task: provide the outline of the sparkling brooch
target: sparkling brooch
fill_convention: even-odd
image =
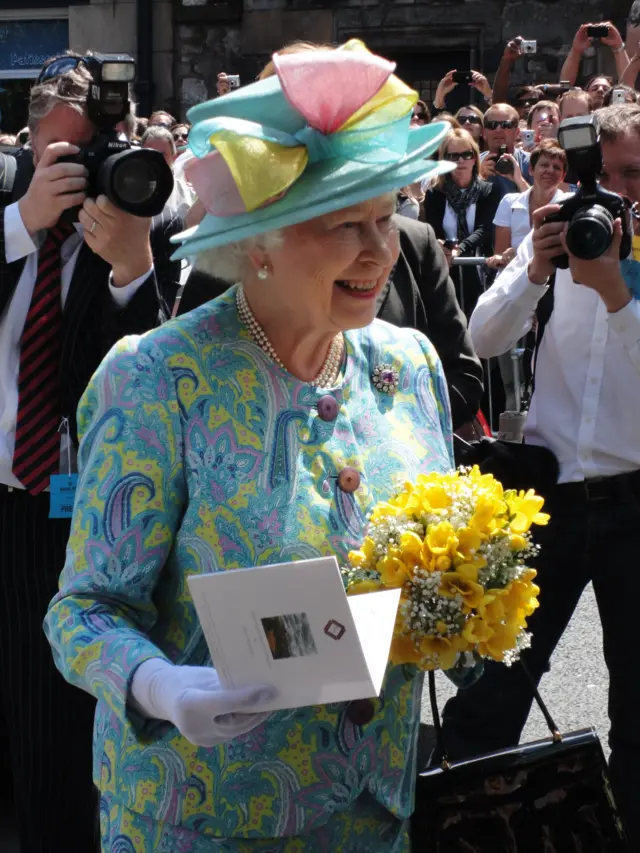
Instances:
[[[375,367],[372,376],[372,381],[375,388],[380,391],[386,393],[395,394],[399,384],[399,373],[389,364],[383,364]]]

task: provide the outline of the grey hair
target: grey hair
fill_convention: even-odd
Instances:
[[[640,104],[626,103],[600,108],[595,113],[599,126],[602,139],[609,142],[631,133],[640,136]]]
[[[168,142],[170,146],[171,152],[174,157],[177,153],[177,147],[173,135],[170,130],[161,126],[152,125],[147,128],[142,137],[140,143],[143,148],[148,140],[158,140]]]
[[[64,104],[82,115],[86,115],[86,105],[92,78],[87,68],[80,63],[76,68],[54,78],[45,81],[32,87],[30,94],[28,125],[29,130],[33,134],[37,128],[39,121],[46,117],[58,104]]]
[[[198,255],[195,262],[196,269],[205,273],[212,277],[220,279],[230,283],[235,283],[242,280],[246,273],[249,264],[248,253],[254,250],[268,251],[279,248],[282,244],[283,238],[282,230],[278,230],[252,237],[216,248],[207,250]]]

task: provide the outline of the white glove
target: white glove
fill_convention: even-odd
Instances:
[[[267,684],[235,689],[222,688],[216,669],[210,667],[190,666],[176,666],[161,658],[153,658],[142,663],[135,672],[130,691],[134,707],[147,718],[169,721],[175,725],[183,736],[196,746],[212,747],[246,733],[259,725],[269,716],[271,712],[251,712],[252,707],[274,698],[276,690]]]

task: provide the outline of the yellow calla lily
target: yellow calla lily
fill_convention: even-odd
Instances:
[[[473,645],[487,642],[493,634],[493,630],[481,617],[471,617],[467,623],[462,633],[462,637],[469,643]]]
[[[458,541],[453,527],[448,521],[444,521],[437,524],[431,525],[426,537],[426,543],[431,553],[435,556],[446,555],[450,555],[453,549],[454,554],[457,547]]]
[[[482,600],[484,595],[484,588],[480,585],[467,579],[456,572],[447,572],[442,577],[439,592],[446,597],[453,598],[459,595],[463,598],[466,606],[472,609],[478,607]]]
[[[403,558],[407,563],[407,557],[413,558],[417,563],[423,564],[423,540],[414,531],[409,531],[402,534],[400,541],[400,548],[403,554]]]
[[[408,635],[395,635],[392,640],[390,652],[390,659],[393,664],[398,665],[413,663],[418,664],[422,660],[423,654],[412,637]]]
[[[504,625],[495,625],[491,636],[487,641],[479,643],[478,648],[480,655],[490,657],[497,661],[503,661],[506,651],[511,650],[515,648],[519,629]]]
[[[525,493],[524,491],[507,493],[505,499],[512,517],[510,523],[510,527],[513,533],[520,534],[527,532],[533,523],[542,526],[547,525],[550,518],[548,514],[540,512],[544,504],[544,500],[531,489]]]
[[[457,555],[460,559],[467,561],[473,558],[482,544],[482,538],[476,529],[469,528],[463,528],[457,531],[458,540]]]
[[[468,643],[461,637],[456,636],[452,637],[427,636],[422,639],[420,645],[420,649],[425,657],[435,658],[438,662],[435,665],[444,670],[452,668],[455,664],[457,656],[459,652],[468,650]]]
[[[410,572],[404,562],[396,557],[389,556],[378,561],[376,568],[380,575],[380,579],[386,588],[397,588],[403,586],[410,578]]]
[[[385,588],[380,581],[372,579],[368,579],[366,580],[361,580],[351,583],[348,587],[347,591],[348,595],[356,595],[379,591]]]

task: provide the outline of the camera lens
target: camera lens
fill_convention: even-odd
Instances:
[[[591,260],[599,257],[607,251],[613,239],[614,221],[608,210],[599,204],[579,209],[570,220],[566,236],[567,246],[570,252],[577,257],[586,260]]]
[[[119,208],[134,215],[148,217],[160,214],[172,192],[174,183],[172,172],[160,152],[148,149],[137,149],[124,151],[107,157],[100,167],[98,178],[99,189]]]
[[[114,170],[112,176],[112,187],[118,196],[124,204],[136,206],[148,202],[156,191],[157,185],[156,175],[148,162],[128,158],[122,160]]]

